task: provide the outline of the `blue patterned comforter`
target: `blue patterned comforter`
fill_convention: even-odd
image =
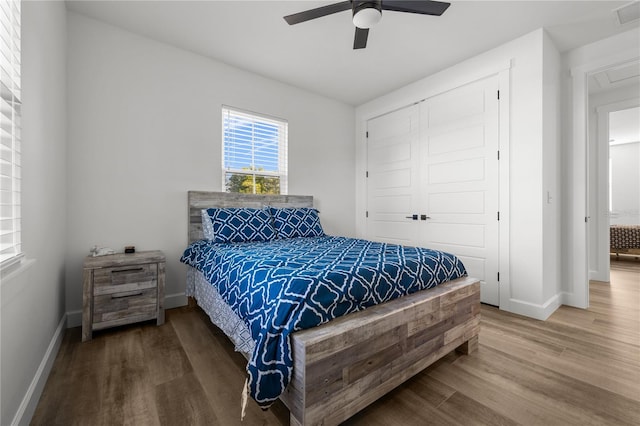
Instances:
[[[247,324],[256,344],[247,368],[249,376],[250,394],[262,407],[269,407],[285,389],[291,379],[292,363],[289,334],[298,330],[309,328],[325,323],[334,318],[403,296],[466,275],[465,267],[454,255],[438,251],[341,237],[300,238],[262,242],[217,244],[206,240],[195,241],[185,251],[180,261],[199,269],[211,284],[216,286],[222,297]]]

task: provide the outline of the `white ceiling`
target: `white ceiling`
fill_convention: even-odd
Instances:
[[[352,50],[354,31],[349,10],[290,27],[282,18],[286,15],[332,3],[325,1],[66,1],[68,9],[145,36],[353,105],[358,105],[455,64],[541,27],[546,28],[561,52],[634,28],[640,32],[638,20],[621,26],[612,12],[630,1],[454,1],[441,17],[384,11],[382,21],[370,30],[367,49]]]

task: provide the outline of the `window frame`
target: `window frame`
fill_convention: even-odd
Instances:
[[[221,113],[221,126],[222,140],[221,147],[221,186],[223,192],[230,192],[227,187],[227,174],[252,176],[253,180],[253,193],[256,194],[256,177],[275,177],[279,178],[279,194],[284,195],[288,194],[288,121],[281,118],[228,106],[222,104]],[[248,166],[254,169],[228,167],[226,163],[226,154],[228,127],[227,120],[231,117],[238,119],[245,119],[252,122],[263,123],[270,125],[274,125],[278,127],[278,151],[277,155],[278,165],[278,171],[260,170],[255,170],[256,165],[255,161]],[[256,139],[252,137],[251,157],[254,158],[254,150],[253,141]]]
[[[0,267],[3,271],[21,261],[24,256],[22,249],[21,224],[21,141],[21,119],[22,115],[21,94],[21,4],[20,0],[1,1],[0,8],[0,130],[2,132],[0,144]]]

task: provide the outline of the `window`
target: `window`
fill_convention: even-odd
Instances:
[[[20,207],[21,167],[20,146],[21,142],[20,129],[21,106],[20,99],[20,89],[21,85],[20,72],[20,1],[1,1],[0,6],[0,266],[6,266],[21,258],[21,220]]]
[[[228,192],[236,192],[260,194],[287,194],[287,151],[288,125],[286,121],[262,115],[242,111],[222,106],[223,142],[222,165],[224,190]]]

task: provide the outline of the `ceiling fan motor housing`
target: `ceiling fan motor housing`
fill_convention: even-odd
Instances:
[[[367,1],[352,1],[353,22],[356,27],[364,29],[370,28],[378,22],[381,18],[382,3],[381,0]]]

